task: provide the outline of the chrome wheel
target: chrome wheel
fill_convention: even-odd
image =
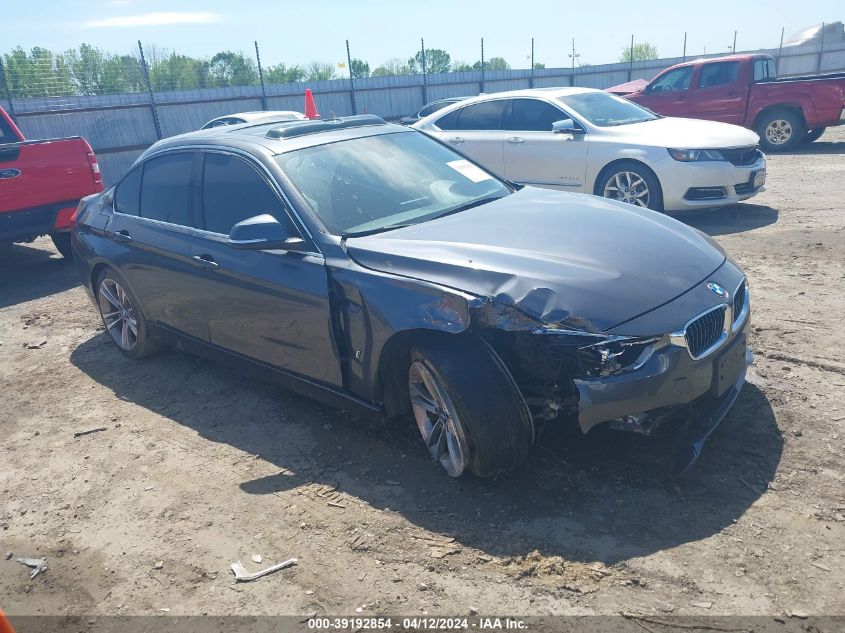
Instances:
[[[133,349],[136,345],[138,340],[137,320],[134,309],[126,292],[115,280],[107,277],[101,281],[98,293],[98,303],[101,315],[105,326],[115,343],[121,348],[128,351]]]
[[[415,418],[422,437],[431,454],[443,467],[450,476],[457,477],[461,475],[466,467],[468,452],[466,437],[454,404],[443,386],[426,364],[417,360],[412,363],[409,373],[409,387],[412,406]]]
[[[650,197],[650,193],[648,185],[643,177],[634,172],[626,171],[622,171],[617,173],[608,180],[604,188],[604,197],[613,199],[647,208],[649,207]]]
[[[789,121],[782,119],[775,119],[768,124],[765,130],[765,136],[767,141],[774,146],[783,145],[791,140],[793,133],[793,128]]]

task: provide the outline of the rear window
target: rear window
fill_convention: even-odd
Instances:
[[[4,118],[0,117],[0,144],[6,144],[19,142],[20,140],[13,130],[11,126]]]
[[[736,81],[739,73],[740,62],[735,61],[731,62],[723,62],[711,63],[703,65],[701,69],[698,85],[699,88],[708,88],[731,84]]]
[[[507,100],[500,99],[470,105],[448,114],[436,122],[437,127],[444,130],[459,130],[476,131],[497,130],[501,129],[501,123]]]
[[[193,163],[193,153],[179,153],[152,159],[145,163],[141,190],[140,213],[142,217],[184,226],[194,226],[191,202],[191,178]]]

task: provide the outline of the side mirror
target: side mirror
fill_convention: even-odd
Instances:
[[[232,248],[248,250],[260,250],[273,249],[296,250],[305,242],[302,238],[289,236],[285,226],[270,214],[261,214],[242,221],[233,226],[228,237],[228,243]]]
[[[561,120],[552,123],[553,132],[557,134],[583,134],[586,132],[579,127],[577,127],[572,119],[569,118]]]

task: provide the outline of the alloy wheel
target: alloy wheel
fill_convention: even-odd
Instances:
[[[118,282],[107,277],[100,284],[98,295],[98,304],[105,327],[116,344],[123,350],[130,351],[136,346],[138,338],[137,321],[135,311],[127,294]]]
[[[766,140],[772,145],[782,145],[788,142],[791,138],[793,134],[793,129],[789,121],[782,119],[777,119],[770,122],[766,128],[765,131]]]
[[[417,360],[412,363],[409,372],[409,385],[412,407],[419,430],[430,453],[452,477],[459,477],[467,466],[466,461],[469,453],[465,433],[454,405],[445,388],[425,363]]]
[[[650,193],[648,185],[644,178],[635,172],[626,171],[622,171],[617,173],[609,179],[605,186],[603,193],[604,197],[613,199],[647,208],[648,208],[650,200]]]

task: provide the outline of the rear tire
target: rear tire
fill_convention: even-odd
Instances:
[[[781,109],[762,114],[757,123],[756,130],[760,138],[760,144],[765,151],[774,152],[791,150],[805,140],[806,126],[801,115],[792,110]]]
[[[107,267],[99,274],[95,287],[97,304],[106,330],[117,347],[127,356],[134,359],[140,359],[156,353],[160,348],[160,344],[151,334],[137,298],[123,279],[116,271]]]
[[[663,208],[662,190],[659,181],[652,171],[642,163],[632,160],[625,160],[617,163],[604,171],[597,182],[596,191],[597,195],[631,204],[640,207],[662,212]]]
[[[823,134],[826,130],[826,128],[815,128],[807,131],[803,140],[803,143],[811,143],[819,139]]]
[[[70,260],[72,259],[71,232],[62,232],[60,233],[55,233],[49,234],[52,240],[54,245],[61,255],[66,259]]]
[[[490,477],[516,469],[527,457],[534,438],[533,423],[526,405],[512,378],[482,342],[470,336],[450,336],[449,340],[434,339],[415,345],[411,350],[411,365],[409,369],[409,392],[415,419],[429,451],[450,476],[458,477],[468,470],[481,477]]]

